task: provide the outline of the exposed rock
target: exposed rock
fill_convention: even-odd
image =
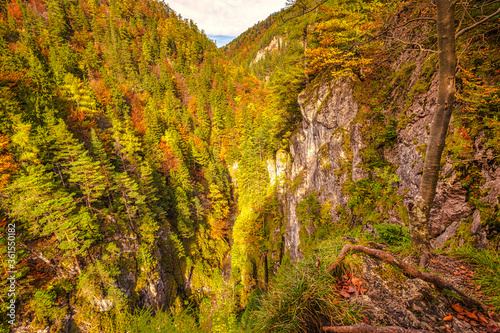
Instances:
[[[267,168],[270,182],[271,186],[273,186],[275,185],[276,177],[277,177],[276,164],[275,160],[271,159],[267,159]]]
[[[448,227],[445,232],[435,239],[431,241],[431,245],[436,249],[443,247],[447,240],[455,236],[456,233],[460,224],[460,222],[459,221],[455,221],[449,226]]]
[[[157,308],[165,304],[166,300],[165,286],[162,279],[159,276],[154,278],[149,279],[145,288],[141,289],[140,293],[143,305],[147,307]]]
[[[361,306],[361,313],[369,319],[371,325],[378,324],[386,326],[393,325],[407,328],[426,329],[424,330],[435,331],[430,322],[438,323],[446,314],[445,309],[447,302],[445,298],[440,295],[436,295],[432,288],[425,282],[419,279],[402,279],[402,274],[390,276],[392,268],[388,269],[386,265],[371,258],[365,257],[363,267],[362,278],[365,282],[364,288],[368,288],[368,292],[364,295],[350,299],[352,303]]]
[[[271,53],[279,49],[281,46],[283,42],[283,38],[280,36],[275,36],[271,41],[269,45],[265,47],[265,48],[258,51],[255,58],[252,62],[252,64],[254,64],[258,62],[265,57],[266,54]]]
[[[299,242],[299,232],[300,228],[296,214],[296,207],[307,193],[316,191],[320,202],[330,201],[332,205],[332,215],[334,220],[338,220],[335,209],[339,205],[345,206],[347,198],[342,189],[342,185],[347,179],[348,175],[344,173],[338,175],[334,172],[340,169],[343,163],[348,162],[350,152],[345,151],[344,143],[354,136],[354,150],[358,153],[362,141],[360,131],[353,129],[351,122],[355,119],[358,107],[352,96],[352,83],[347,79],[339,79],[321,85],[310,93],[302,92],[298,98],[304,123],[292,140],[290,151],[293,162],[288,169],[287,175],[291,182],[296,184],[296,188],[290,190],[284,197],[287,209],[287,231],[285,235],[285,245],[289,250],[292,260],[300,259]],[[359,171],[357,175],[363,175]]]
[[[450,187],[443,184],[437,191],[433,209],[431,210],[430,225],[430,234],[434,237],[441,233],[454,221],[461,220],[465,217],[469,217],[472,211],[466,200],[466,190],[462,188],[461,184],[457,183]]]
[[[473,234],[476,241],[476,247],[484,249],[488,247],[488,242],[486,229],[481,227],[481,219],[480,212],[479,210],[475,210],[473,214],[473,222],[470,229],[471,233]]]
[[[406,328],[423,329],[433,332],[447,332],[447,327],[454,332],[479,332],[483,330],[480,326],[474,327],[462,320],[458,320],[450,304],[450,299],[443,293],[421,279],[409,279],[396,269],[369,257],[362,256],[364,262],[360,268],[360,272],[353,273],[364,281],[363,288],[368,290],[366,294],[346,299],[351,303],[360,306],[360,311],[371,325],[398,326]],[[442,320],[451,313],[455,316],[449,323]],[[454,262],[449,264],[453,266]],[[442,263],[437,266],[441,267]],[[448,273],[440,272],[447,275]]]
[[[104,298],[100,298],[94,297],[93,301],[92,302],[94,307],[100,312],[106,312],[111,310],[114,306],[114,302],[110,299]]]

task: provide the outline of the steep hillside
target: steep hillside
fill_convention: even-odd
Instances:
[[[309,317],[307,311],[326,313],[337,307],[321,299],[328,291],[314,289],[317,283],[325,283],[324,277],[314,277],[316,269],[324,260],[330,262],[338,252],[342,236],[348,235],[363,245],[374,239],[405,255],[416,254],[410,249],[409,210],[419,191],[430,128],[437,103],[438,83],[438,64],[434,5],[429,2],[397,3],[389,2],[326,1],[319,6],[313,1],[296,1],[293,6],[272,18],[269,25],[255,25],[253,34],[263,37],[258,43],[241,37],[223,50],[250,71],[266,82],[276,97],[288,93],[289,102],[297,95],[298,104],[284,103],[291,115],[300,110],[301,122],[292,127],[288,148],[280,151],[268,164],[270,179],[279,179],[277,193],[280,210],[283,214],[285,251],[296,265],[280,267],[297,280],[279,275],[273,292],[263,297],[248,323],[265,331],[297,331],[321,327],[331,320],[337,325],[345,322],[337,315]],[[498,117],[499,95],[498,3],[469,2],[455,11],[457,31],[485,20],[473,30],[465,29],[457,39],[456,48],[458,59],[456,104],[441,164],[442,170],[429,222],[431,243],[436,251],[463,255],[479,265],[482,276],[475,277],[491,290],[500,281],[496,261],[498,257],[499,175]],[[347,271],[370,282],[367,296],[351,302],[369,308],[364,314],[372,324],[394,325],[437,331],[481,330],[457,320],[447,327],[442,321],[446,313],[433,313],[430,318],[414,311],[412,303],[393,294],[395,302],[408,307],[395,309],[381,294],[385,289],[378,285],[388,277],[373,277],[373,262],[366,258],[364,263],[349,263]],[[289,296],[310,297],[317,296],[317,304],[302,302],[301,316],[293,318]],[[493,292],[485,301],[498,307],[498,292]],[[423,284],[416,289],[421,296],[412,294],[410,298],[428,297]],[[392,288],[415,288],[409,279],[407,284]],[[424,307],[439,307],[436,302],[429,302]],[[455,264],[440,258],[442,266]],[[431,326],[436,320],[440,321],[439,327]],[[397,283],[390,278],[383,283]]]
[[[238,165],[238,184],[251,193],[268,180],[258,156],[274,149],[274,121],[279,109],[265,104],[267,93],[258,81],[228,62],[210,40],[190,21],[181,19],[166,4],[156,1],[14,1],[0,2],[0,77],[1,179],[2,249],[2,258],[15,251],[15,261],[3,260],[1,317],[7,318],[9,299],[16,300],[16,327],[30,325],[31,329],[101,331],[143,330],[132,314],[137,309],[149,309],[137,314],[141,319],[160,308],[178,311],[189,307],[198,309],[202,302],[209,302],[203,310],[208,324],[219,310],[223,319],[237,305],[225,304],[225,288],[230,258],[231,230],[237,209],[235,193],[227,166]],[[15,278],[16,297],[9,296],[7,277]],[[7,232],[15,231],[15,246],[7,242]],[[210,297],[218,299],[218,305],[210,306]],[[9,324],[2,320],[2,330],[9,330]]]
[[[131,1],[15,0],[0,2],[0,214],[2,270],[1,299],[1,332],[242,332],[368,331],[379,325],[438,332],[498,332],[500,249],[500,48],[500,1],[463,1],[455,10],[457,70],[455,102],[433,208],[428,223],[434,255],[426,268],[419,268],[409,213],[419,192],[430,131],[440,92],[435,1],[297,0],[240,36],[221,51],[190,20],[182,19],[164,3],[154,0]]]

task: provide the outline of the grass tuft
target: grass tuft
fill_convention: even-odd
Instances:
[[[500,254],[493,250],[478,250],[469,245],[456,249],[453,254],[461,256],[467,261],[475,265],[476,273],[473,278],[475,283],[481,286],[480,292],[486,296],[486,303],[493,306],[494,310],[499,313],[500,309]]]
[[[341,300],[336,291],[336,277],[326,273],[326,262],[316,267],[317,259],[324,256],[328,252],[338,252],[338,244],[329,244],[328,251],[319,249],[317,258],[311,256],[293,265],[281,268],[272,290],[268,293],[257,296],[255,307],[247,317],[246,328],[251,332],[297,332],[320,331],[323,325],[346,325],[353,324],[358,316],[356,311],[352,306]]]

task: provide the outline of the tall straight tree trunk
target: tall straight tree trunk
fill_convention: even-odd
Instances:
[[[436,188],[439,176],[441,156],[445,145],[445,141],[454,104],[455,86],[456,54],[455,55],[454,1],[446,0],[436,0],[437,12],[437,29],[439,60],[439,82],[437,106],[434,115],[427,147],[419,194],[410,210],[410,222],[412,241],[421,254],[420,261],[420,266],[426,266],[431,252],[428,221],[436,192]]]

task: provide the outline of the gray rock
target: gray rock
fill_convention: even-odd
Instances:
[[[436,249],[443,247],[446,242],[446,241],[455,236],[456,233],[460,224],[460,221],[454,221],[446,230],[446,231],[437,238],[431,241],[431,245]]]

